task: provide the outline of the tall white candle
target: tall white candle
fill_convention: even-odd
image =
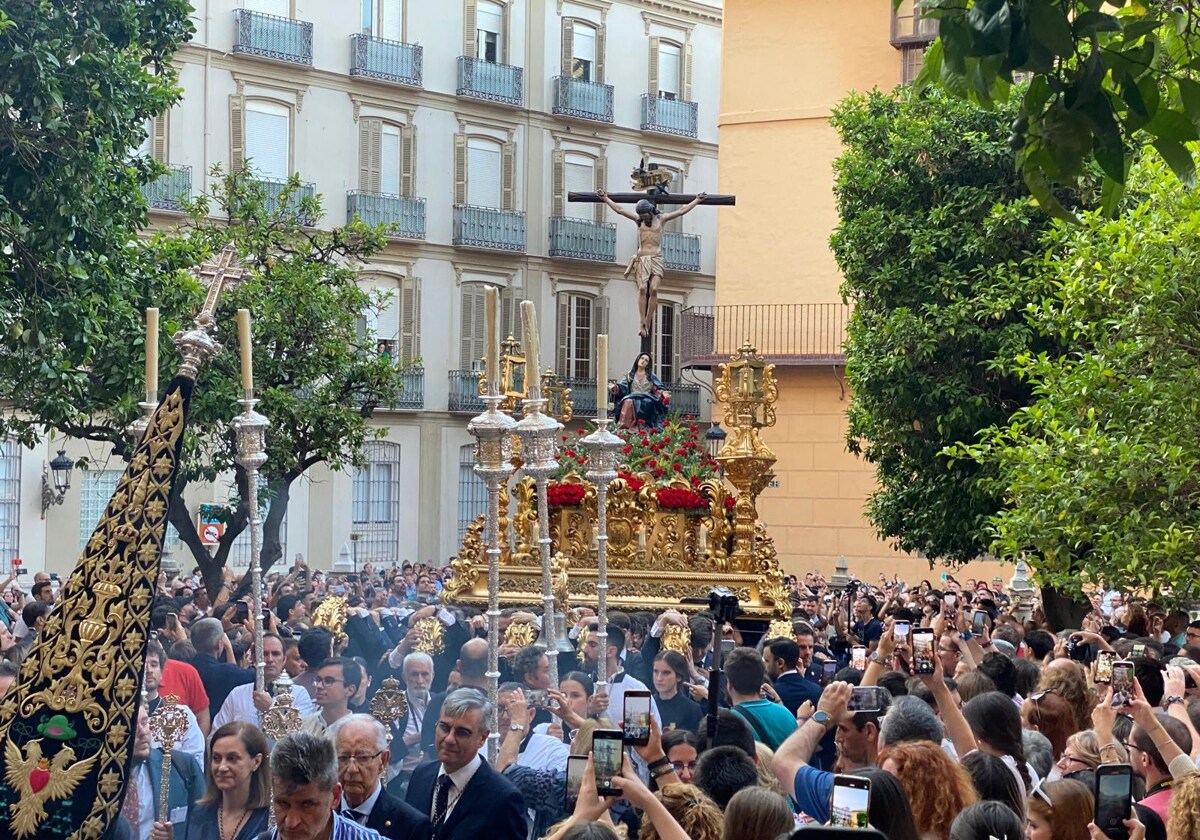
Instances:
[[[240,345],[242,387],[245,392],[253,392],[253,371],[252,338],[249,309],[238,309],[237,314],[237,322]]]
[[[159,331],[159,308],[146,308],[145,364],[145,388],[148,393],[158,393],[158,353]]]
[[[498,315],[498,291],[496,287],[490,286],[485,286],[485,375],[489,394],[499,394],[499,386],[500,366],[499,361],[500,345]]]
[[[540,368],[540,346],[537,321],[537,313],[534,301],[524,300],[521,305],[523,338],[526,362],[526,375],[530,389],[540,384],[539,372]]]
[[[531,534],[530,541],[535,550],[538,550],[540,538],[540,527],[538,522],[533,522],[531,525]]]
[[[597,416],[602,417],[607,413],[606,408],[608,400],[608,334],[600,334],[597,338]]]
[[[709,536],[709,530],[706,524],[701,524],[699,532],[699,552],[705,552],[708,550]]]

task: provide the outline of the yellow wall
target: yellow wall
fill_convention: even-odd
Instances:
[[[717,266],[717,304],[833,303],[839,301],[840,276],[827,241],[836,223],[832,165],[841,148],[828,119],[833,106],[852,90],[891,89],[901,80],[901,53],[890,45],[890,0],[734,0],[725,4],[720,129],[720,192],[737,194],[737,206],[719,211]],[[845,449],[846,405],[839,382],[841,368],[779,366],[780,395],[777,426],[764,431],[764,440],[778,453],[777,486],[763,491],[758,510],[770,529],[786,571],[799,573],[816,568],[829,576],[839,555],[846,557],[852,573],[866,580],[897,573],[911,581],[933,575],[924,559],[899,553],[880,541],[863,515],[864,504],[875,486],[872,466],[850,455]],[[975,564],[959,578],[997,573],[999,564]]]

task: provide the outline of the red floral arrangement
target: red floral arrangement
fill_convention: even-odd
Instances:
[[[637,493],[644,487],[646,481],[626,471],[618,471],[618,478],[624,481],[632,492]]]
[[[657,490],[657,499],[660,507],[664,509],[681,509],[686,510],[707,509],[709,505],[708,500],[700,494],[691,490],[667,487],[662,487]]]
[[[550,483],[547,487],[547,502],[550,507],[567,507],[580,505],[586,493],[586,487],[582,485],[561,483]]]

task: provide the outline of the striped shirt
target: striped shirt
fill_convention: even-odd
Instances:
[[[336,812],[332,814],[334,822],[330,840],[382,840],[381,835],[373,829],[368,828],[342,816]],[[270,840],[278,840],[278,826],[273,826],[270,832]]]

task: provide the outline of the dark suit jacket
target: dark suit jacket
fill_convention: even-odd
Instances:
[[[819,684],[803,677],[799,673],[792,671],[782,675],[775,681],[773,686],[778,694],[783,705],[795,716],[799,707],[807,700],[812,702],[814,709],[817,704],[822,693],[822,689]]]
[[[425,814],[403,801],[392,796],[384,788],[376,801],[366,822],[367,827],[375,830],[388,840],[430,840],[432,833],[429,819]]]
[[[494,770],[484,761],[468,783],[448,817],[438,826],[433,826],[433,840],[525,840],[528,831],[526,806],[521,795],[512,783]],[[431,814],[434,789],[441,762],[434,760],[420,765],[413,773],[406,797],[408,803],[424,814]]]

